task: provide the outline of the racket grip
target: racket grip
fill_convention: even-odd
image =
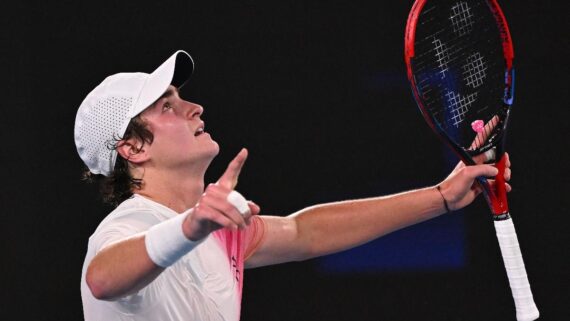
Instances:
[[[496,232],[512,293],[516,309],[516,316],[518,321],[531,321],[536,320],[539,316],[539,312],[534,301],[524,264],[515,229],[512,219],[508,219],[499,221],[494,221]]]

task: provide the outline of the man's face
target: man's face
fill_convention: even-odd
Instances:
[[[146,147],[150,154],[150,166],[163,167],[172,169],[178,167],[186,167],[190,164],[205,161],[209,162],[219,153],[219,146],[204,130],[204,123],[200,118],[203,112],[203,107],[180,98],[177,88],[169,86],[168,90],[151,106],[144,111],[141,115],[154,136],[153,142]]]

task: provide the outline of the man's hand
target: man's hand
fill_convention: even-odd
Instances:
[[[475,180],[478,176],[491,177],[495,177],[498,173],[497,168],[491,165],[481,165],[487,162],[494,160],[495,156],[494,149],[473,157],[473,159],[477,165],[467,166],[460,161],[453,171],[443,182],[439,184],[441,193],[448,205],[450,210],[455,210],[463,208],[469,204],[483,191],[481,186]],[[499,116],[494,116],[479,130],[470,147],[471,151],[485,144],[493,130],[499,122]],[[509,155],[505,152],[506,162],[504,176],[506,181],[510,181],[511,175]],[[488,179],[491,188],[496,182],[492,179]],[[510,192],[511,186],[506,182],[506,192]]]
[[[234,190],[238,182],[238,178],[248,154],[246,149],[242,149],[235,158],[231,161],[226,170],[217,183],[208,185],[205,191],[194,207],[192,213],[188,216],[183,225],[183,230],[185,235],[188,239],[196,241],[205,237],[212,232],[221,228],[242,229],[249,225],[251,216],[258,214],[260,210],[259,206],[249,200],[248,204],[250,211],[244,215],[239,212],[237,208],[228,201],[228,194]]]
[[[455,210],[463,208],[469,204],[482,192],[482,188],[475,180],[478,176],[493,177],[497,175],[498,171],[494,166],[485,164],[481,165],[465,166],[464,162],[459,162],[452,172],[443,182],[439,184],[442,194],[449,206],[450,210]],[[510,181],[511,173],[509,155],[505,152],[506,162],[506,166],[504,176],[506,181]],[[477,164],[482,164],[487,160],[484,154],[474,158]],[[510,192],[512,188],[508,183],[505,183],[507,192]],[[488,179],[492,187],[496,182],[492,179]]]

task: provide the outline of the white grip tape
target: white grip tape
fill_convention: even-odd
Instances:
[[[186,238],[182,229],[182,224],[187,215],[193,210],[189,210],[172,218],[155,225],[148,230],[145,237],[145,245],[149,256],[152,261],[159,266],[165,268],[173,264],[179,259],[198,245],[203,239],[199,241],[192,241]]]
[[[227,201],[231,204],[243,215],[249,214],[250,210],[247,201],[240,193],[234,190],[229,193],[227,197]]]
[[[539,316],[539,312],[535,304],[526,272],[515,229],[511,218],[503,221],[494,221],[496,232],[512,293],[516,309],[516,316],[518,321],[529,321],[536,320]]]

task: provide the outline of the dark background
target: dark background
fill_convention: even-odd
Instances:
[[[76,110],[86,94],[108,75],[121,71],[151,71],[177,49],[186,49],[196,61],[196,72],[181,95],[204,106],[208,132],[220,143],[221,151],[208,173],[208,181],[215,180],[242,145],[249,149],[250,157],[240,179],[240,191],[261,205],[265,214],[283,215],[319,202],[386,194],[437,183],[447,175],[447,154],[425,124],[413,100],[406,78],[403,57],[403,34],[411,1],[247,1],[203,3],[190,1],[86,2],[79,1],[3,2],[0,6],[2,91],[0,196],[1,274],[0,320],[82,320],[79,278],[89,236],[111,208],[101,205],[96,188],[79,181],[83,166],[74,148],[73,127]],[[567,102],[568,18],[562,2],[501,1],[514,38],[517,75],[516,99],[511,120],[509,149],[513,163],[511,206],[535,298],[543,320],[566,320],[568,313],[562,310],[570,303],[567,229],[570,210],[567,157],[570,109]],[[463,212],[465,264],[461,268],[397,270],[337,275],[320,272],[316,259],[247,271],[241,320],[515,320],[514,308],[490,217],[482,198]]]

